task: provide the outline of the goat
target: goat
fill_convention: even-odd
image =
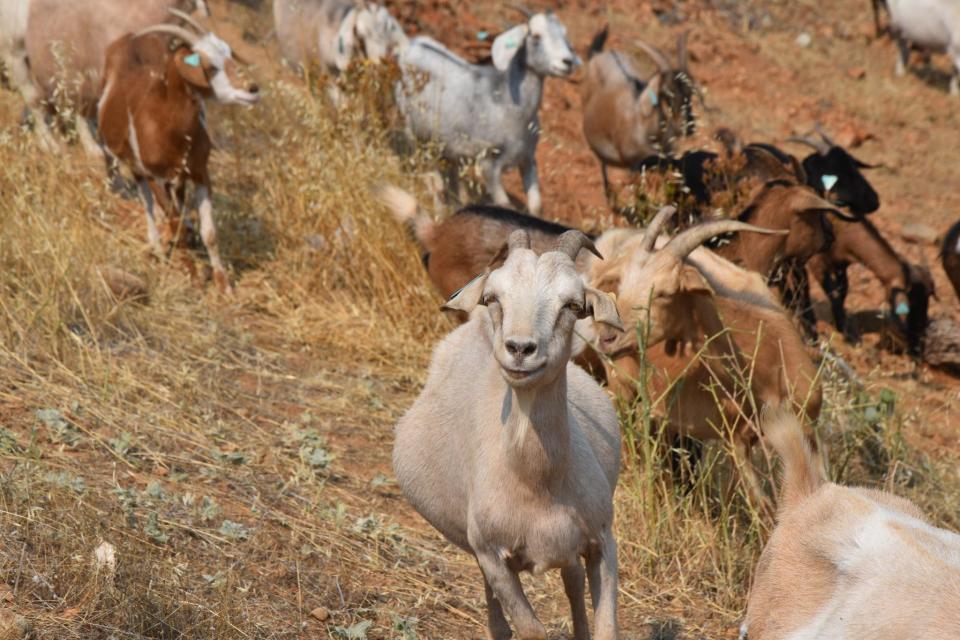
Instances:
[[[843,486],[825,481],[795,417],[784,411],[766,417],[764,427],[766,438],[782,460],[783,474],[776,526],[757,564],[741,635],[752,640],[841,640],[921,638],[928,640],[949,640],[960,636],[960,534],[933,526],[916,505],[907,499],[876,489]]]
[[[620,465],[620,434],[616,412],[603,390],[583,370],[569,362],[575,321],[590,316],[597,322],[620,327],[614,302],[605,294],[585,286],[573,263],[581,248],[593,249],[589,239],[574,230],[561,234],[554,249],[537,256],[524,229],[511,232],[502,265],[482,273],[452,297],[444,307],[471,314],[471,320],[454,331],[436,347],[423,391],[396,426],[393,465],[400,488],[415,509],[450,541],[475,556],[483,575],[488,612],[488,637],[502,640],[512,636],[505,612],[522,639],[546,639],[546,633],[522,591],[519,572],[560,569],[572,613],[575,639],[590,638],[584,598],[584,571],[579,558],[585,558],[595,616],[594,638],[601,640],[616,638],[617,559],[613,530],[613,496]]]
[[[816,369],[785,311],[777,304],[761,278],[715,256],[707,260],[691,255],[702,242],[724,231],[768,231],[735,220],[713,221],[684,231],[655,252],[655,244],[663,218],[651,223],[641,240],[625,243],[619,255],[610,256],[593,275],[590,283],[602,290],[616,292],[618,309],[626,327],[646,327],[643,339],[644,358],[652,368],[650,397],[668,397],[668,435],[708,439],[720,437],[729,428],[738,457],[744,461],[741,471],[749,491],[762,506],[768,504],[749,458],[749,450],[757,438],[757,408],[791,403],[812,422],[818,418],[822,400]],[[596,347],[611,359],[605,362],[609,385],[620,399],[631,402],[637,395],[636,383],[643,378],[638,330],[597,332],[597,334]]]
[[[928,270],[922,266],[910,264],[899,255],[883,237],[877,228],[866,218],[854,222],[834,221],[835,242],[827,251],[812,258],[807,264],[809,271],[822,286],[830,302],[835,327],[850,340],[856,342],[858,337],[854,329],[847,324],[845,301],[848,291],[847,269],[852,262],[862,264],[879,279],[884,288],[895,328],[906,337],[909,354],[918,355],[922,352],[922,339],[928,323],[929,297],[935,294],[934,283]],[[807,322],[816,323],[807,304]]]
[[[687,32],[678,38],[677,67],[672,66],[661,51],[641,40],[636,43],[657,65],[657,71],[645,80],[633,62],[618,51],[603,51],[608,34],[608,25],[594,37],[589,49],[586,73],[581,92],[583,105],[582,125],[585,138],[600,162],[605,193],[610,196],[607,166],[634,169],[643,159],[653,155],[670,155],[677,137],[692,135],[695,126],[692,109],[693,81],[689,71],[686,49]]]
[[[26,104],[27,119],[32,120],[41,143],[48,150],[55,149],[55,143],[42,115],[35,107],[37,103],[37,89],[32,80],[26,49],[27,26],[30,6],[29,0],[0,0],[0,59],[3,63],[10,88],[18,91]]]
[[[221,291],[230,292],[231,287],[220,257],[212,211],[211,188],[207,164],[211,147],[206,121],[203,98],[214,97],[223,104],[253,105],[259,98],[257,85],[238,88],[237,69],[230,46],[211,32],[204,32],[200,26],[188,20],[194,31],[168,24],[155,25],[122,37],[108,47],[102,96],[98,106],[98,124],[106,147],[112,155],[130,168],[136,178],[145,206],[149,243],[156,253],[163,254],[163,247],[154,212],[154,198],[160,206],[161,218],[168,218],[170,237],[186,242],[179,226],[187,180],[195,184],[202,239],[209,254],[215,282]],[[163,36],[172,36],[186,43],[170,53]]]
[[[351,0],[277,0],[273,5],[275,27],[283,58],[296,69],[304,69],[311,63],[318,63],[324,71],[335,76],[343,72],[354,58],[360,55],[374,62],[390,55],[396,55],[407,43],[407,38],[397,20],[381,5]]]
[[[871,169],[877,166],[866,163],[856,158],[841,146],[835,143],[817,126],[818,139],[808,135],[801,137],[792,137],[788,140],[811,146],[815,151],[802,159],[803,174],[806,184],[837,207],[847,209],[857,216],[864,216],[874,212],[880,207],[879,196],[860,170]],[[768,149],[785,155],[773,146],[765,145]]]
[[[921,2],[914,0],[885,0],[889,16],[889,26],[896,39],[898,46],[898,53],[896,63],[896,76],[905,76],[910,50],[910,43],[926,48],[946,52],[951,59],[953,68],[949,88],[950,96],[960,97],[960,5],[950,0],[925,0]]]
[[[960,222],[956,222],[945,234],[940,255],[943,269],[951,283],[958,298],[960,298]]]
[[[502,185],[501,172],[519,166],[530,212],[538,216],[543,208],[535,154],[540,132],[539,110],[546,76],[568,77],[581,62],[566,39],[566,28],[552,12],[529,15],[527,22],[513,27],[494,39],[491,51],[493,66],[470,64],[436,41],[423,36],[413,38],[399,56],[403,77],[398,86],[397,99],[410,131],[417,139],[439,142],[445,156],[450,160],[477,159],[482,170],[484,183],[495,204],[505,206],[511,202]]]
[[[90,0],[82,2],[64,2],[60,0],[30,0],[25,44],[31,72],[36,84],[36,92],[28,106],[34,109],[44,100],[50,108],[58,96],[67,98],[77,114],[76,131],[84,150],[92,156],[102,156],[102,151],[96,142],[93,127],[100,91],[107,47],[123,35],[169,19],[168,8],[210,15],[205,0],[142,0],[132,3],[127,0]]]

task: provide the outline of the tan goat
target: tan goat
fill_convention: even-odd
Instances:
[[[727,263],[720,271],[714,263],[719,258],[699,259],[699,268],[687,260],[702,241],[724,231],[758,229],[736,221],[707,222],[682,233],[654,251],[654,240],[660,228],[653,223],[638,247],[635,239],[621,245],[619,256],[609,256],[609,264],[597,265],[591,280],[599,289],[617,292],[618,307],[628,332],[600,331],[596,345],[611,358],[606,365],[608,382],[620,398],[634,399],[642,376],[637,329],[645,333],[645,358],[651,369],[649,397],[665,399],[669,422],[668,433],[706,440],[731,435],[749,491],[763,506],[768,503],[749,458],[750,447],[758,440],[757,415],[762,406],[790,404],[812,421],[818,418],[822,400],[816,369],[791,321],[758,276]]]
[[[776,527],[758,562],[741,636],[754,640],[899,640],[906,638],[929,640],[954,640],[960,637],[960,534],[932,526],[917,506],[906,499],[875,489],[847,487],[824,481],[815,456],[804,439],[795,416],[780,411],[764,420],[765,435],[783,461],[783,478]]]

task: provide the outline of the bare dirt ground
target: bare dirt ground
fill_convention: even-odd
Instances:
[[[368,185],[385,180],[414,185],[405,165],[380,140],[363,138],[364,122],[335,117],[278,64],[269,3],[251,7],[212,1],[219,32],[257,63],[252,72],[268,88],[261,110],[237,114],[214,108],[210,117],[222,149],[213,159],[222,242],[238,284],[232,301],[192,286],[175,267],[145,259],[139,205],[107,190],[100,167],[89,165],[75,148],[53,156],[37,150],[17,125],[17,96],[3,91],[0,184],[0,510],[0,627],[19,615],[40,638],[483,638],[483,597],[477,569],[466,555],[450,547],[407,506],[391,477],[392,425],[417,395],[433,343],[448,329],[411,244],[369,196]],[[883,202],[873,219],[899,252],[931,267],[939,294],[930,315],[960,320],[957,300],[939,265],[936,246],[905,243],[899,233],[903,224],[919,220],[942,232],[960,216],[955,170],[960,137],[960,103],[946,96],[946,58],[933,56],[934,70],[893,77],[894,44],[874,37],[868,2],[687,2],[615,0],[604,4],[582,0],[555,5],[580,52],[603,23],[611,23],[611,45],[632,53],[639,36],[670,51],[679,33],[691,29],[692,73],[708,92],[698,134],[685,145],[713,147],[712,131],[726,125],[746,139],[780,143],[820,122],[865,161],[884,165],[868,174]],[[621,557],[621,625],[624,638],[735,638],[754,559],[769,525],[710,503],[699,512],[684,501],[659,500],[659,484],[642,465],[630,464],[617,500]],[[960,526],[960,429],[956,425],[958,379],[878,348],[875,334],[853,348],[821,323],[821,332],[864,382],[864,394],[830,391],[837,415],[870,411],[881,389],[891,390],[895,406],[886,440],[891,457],[876,474],[843,476],[890,486],[920,501],[940,524]],[[580,133],[580,87],[576,79],[547,82],[539,160],[546,217],[594,228],[616,223],[603,199],[599,167]],[[430,34],[470,57],[484,55],[478,31],[499,32],[516,21],[501,3],[397,0],[390,5],[411,30]],[[120,265],[146,278],[152,292],[148,304],[119,303],[104,293],[92,270],[104,263]],[[528,579],[532,602],[554,638],[569,637],[571,627],[558,578]],[[868,272],[853,268],[849,310],[881,310],[884,294]],[[103,540],[116,546],[117,571],[92,566],[91,551]],[[520,195],[519,180],[511,175],[507,188]]]

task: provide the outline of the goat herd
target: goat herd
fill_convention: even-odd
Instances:
[[[535,217],[543,210],[535,157],[544,79],[569,76],[581,63],[555,13],[535,13],[493,39],[490,64],[470,64],[428,36],[409,37],[384,7],[344,0],[274,0],[275,26],[283,57],[297,68],[315,64],[337,76],[356,58],[397,57],[402,74],[395,93],[411,136],[437,142],[450,160],[476,160],[493,205],[468,205],[439,223],[421,209],[412,195],[387,185],[379,196],[421,246],[429,276],[463,323],[437,346],[423,392],[397,426],[393,462],[399,484],[412,505],[449,540],[475,556],[484,580],[490,639],[547,637],[522,590],[518,573],[560,568],[577,639],[589,638],[584,581],[589,578],[596,638],[617,638],[617,550],[612,528],[621,453],[618,417],[601,377],[619,400],[634,401],[645,362],[655,395],[667,394],[667,435],[705,440],[728,432],[743,461],[761,433],[783,459],[784,475],[776,528],[756,570],[744,628],[752,638],[960,638],[960,536],[931,526],[913,504],[885,493],[826,483],[813,433],[822,402],[818,373],[800,331],[815,336],[806,273],[825,285],[838,329],[845,330],[846,267],[861,262],[880,279],[886,290],[891,322],[913,355],[921,354],[932,280],[924,267],[901,259],[865,216],[879,208],[879,198],[861,171],[870,168],[820,132],[794,140],[814,149],[801,160],[767,143],[743,144],[723,130],[724,151],[674,153],[677,139],[694,132],[693,101],[700,93],[688,68],[685,35],[678,42],[676,63],[656,47],[638,42],[653,66],[606,48],[606,28],[589,45],[583,91],[583,132],[600,163],[609,197],[608,165],[681,177],[696,224],[682,230],[675,207],[663,207],[644,229],[613,228],[594,236]],[[56,145],[40,106],[53,102],[58,67],[72,63],[85,80],[72,89],[82,140],[128,167],[141,187],[151,248],[160,254],[184,238],[179,228],[188,182],[194,182],[201,230],[219,288],[231,288],[217,248],[207,163],[211,146],[202,102],[209,96],[227,104],[255,105],[258,87],[243,83],[232,47],[193,18],[209,12],[203,0],[84,0],[0,0],[0,42],[9,81],[22,92],[42,143]],[[873,1],[888,7],[891,29],[902,42],[944,47],[957,57],[960,8],[949,1]],[[709,218],[720,192],[749,183],[756,185],[737,219]],[[500,174],[519,167],[530,215],[511,210]],[[741,469],[751,497],[765,507],[770,501],[749,461]],[[945,266],[959,261],[956,230],[946,235]],[[56,48],[69,42],[72,57]]]

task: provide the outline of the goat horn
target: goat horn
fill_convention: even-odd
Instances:
[[[184,21],[188,25],[194,28],[201,36],[205,35],[210,31],[206,29],[186,13],[175,8],[168,8],[168,12],[174,16]]]
[[[679,69],[688,74],[689,76],[688,65],[688,53],[687,44],[690,33],[690,31],[686,30],[678,37],[677,46],[677,54]]]
[[[671,67],[665,55],[658,49],[640,39],[635,40],[635,45],[647,54],[657,65],[660,71],[664,73],[668,73],[671,71]]]
[[[143,29],[136,33],[134,37],[140,37],[152,33],[161,33],[179,38],[188,44],[192,47],[199,43],[200,38],[195,34],[178,25],[168,24],[159,24]]]
[[[556,251],[563,253],[569,256],[571,260],[575,261],[581,249],[586,249],[602,260],[603,257],[596,248],[591,239],[582,232],[578,230],[568,230],[560,235],[557,242]]]
[[[523,14],[525,17],[529,19],[533,17],[533,12],[526,8],[522,6],[513,4],[506,4],[507,7]]]
[[[674,215],[677,211],[676,207],[668,205],[661,208],[654,217],[646,228],[641,246],[641,251],[648,253],[652,251],[655,245],[656,240],[659,235],[662,228],[666,221]]]
[[[786,140],[806,145],[816,150],[820,155],[826,155],[829,150],[829,146],[825,141],[821,141],[814,139],[809,136],[805,136],[801,137],[797,136],[791,136]]]
[[[825,133],[820,123],[815,123],[815,130],[829,147],[837,146]]]
[[[720,234],[738,231],[750,231],[760,233],[776,235],[785,235],[789,232],[785,230],[773,230],[759,227],[735,220],[718,220],[704,223],[689,229],[674,237],[663,249],[670,252],[679,260],[685,259],[689,254],[706,241]]]
[[[531,245],[530,237],[528,231],[524,229],[516,229],[509,235],[507,243],[509,251],[512,251],[517,248],[530,249]]]

